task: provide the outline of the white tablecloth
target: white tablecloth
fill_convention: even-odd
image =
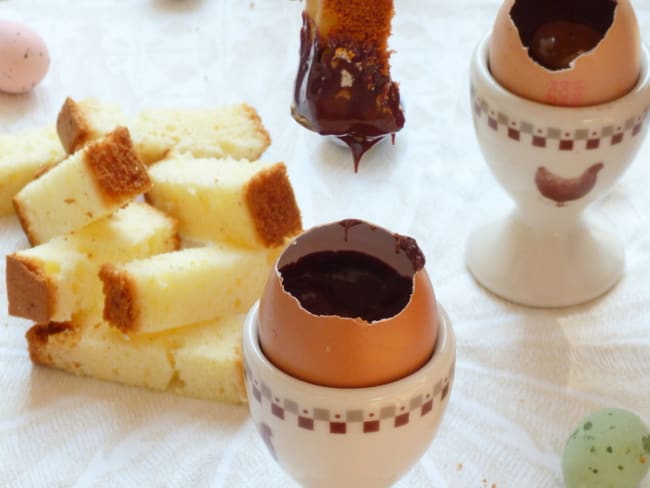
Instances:
[[[286,161],[307,227],[345,217],[360,217],[416,238],[427,256],[427,267],[439,299],[452,318],[458,338],[457,376],[448,410],[437,437],[419,463],[399,482],[398,487],[562,487],[560,456],[566,438],[583,414],[608,405],[629,408],[650,423],[650,191],[650,145],[646,142],[635,163],[608,196],[591,209],[591,214],[615,227],[626,244],[627,259],[624,279],[607,295],[586,305],[559,310],[535,310],[507,303],[478,286],[464,267],[464,242],[469,232],[484,219],[505,213],[511,204],[483,162],[472,128],[468,91],[468,64],[476,43],[489,30],[499,4],[498,0],[397,0],[391,41],[393,77],[399,81],[407,110],[407,126],[397,137],[397,145],[384,144],[362,161],[359,173],[354,175],[349,152],[301,128],[290,116],[289,107],[296,68],[302,2],[286,0],[92,0],[2,0],[0,17],[23,21],[45,36],[53,59],[48,77],[28,96],[0,95],[0,130],[7,132],[52,123],[65,97],[93,96],[121,104],[129,115],[144,107],[202,107],[246,100],[258,109],[274,141],[264,159]],[[82,378],[31,365],[23,336],[30,323],[6,315],[6,294],[3,284],[0,296],[0,486],[165,486],[293,487],[265,450],[244,407],[228,406]],[[3,254],[27,245],[14,217],[0,218],[0,248]],[[650,2],[634,2],[644,38],[650,42]]]

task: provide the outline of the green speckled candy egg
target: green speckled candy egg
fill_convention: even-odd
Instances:
[[[648,428],[638,416],[626,410],[611,408],[597,411],[584,418],[568,439],[563,454],[563,475],[567,488],[637,488],[650,466],[650,432]]]

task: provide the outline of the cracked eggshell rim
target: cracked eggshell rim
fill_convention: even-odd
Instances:
[[[404,377],[421,367],[430,357],[436,340],[438,325],[436,301],[433,288],[424,267],[413,274],[413,265],[403,252],[395,253],[395,235],[379,226],[360,221],[361,225],[346,228],[337,222],[313,228],[296,238],[280,256],[270,274],[260,302],[260,341],[263,351],[276,366],[291,375],[308,382],[328,386],[346,388],[379,385]],[[409,302],[402,311],[393,317],[370,323],[361,319],[326,315],[319,316],[306,311],[297,299],[283,288],[279,268],[308,254],[327,250],[356,250],[381,259],[402,274],[413,276],[413,291]]]
[[[499,9],[494,21],[488,54],[490,66],[493,74],[500,84],[510,91],[528,99],[554,105],[591,106],[620,98],[634,87],[639,76],[641,60],[641,46],[639,28],[635,13],[629,0],[617,0],[612,23],[598,44],[591,50],[577,57],[569,68],[554,71],[544,67],[532,59],[528,52],[528,47],[523,45],[519,35],[519,31],[512,18],[512,11],[518,0],[506,0]],[[567,84],[576,87],[580,92],[565,102],[558,100],[554,102],[556,87]]]
[[[544,120],[548,126],[556,125],[561,127],[569,125],[569,129],[582,124],[588,125],[593,120],[611,119],[612,123],[619,122],[620,114],[630,115],[643,110],[645,104],[650,103],[650,54],[646,45],[641,43],[641,68],[636,84],[626,93],[617,99],[598,104],[586,106],[559,106],[547,104],[525,98],[509,90],[498,82],[490,70],[488,58],[489,43],[492,35],[491,31],[481,39],[473,53],[470,68],[470,77],[472,85],[476,92],[501,109],[514,112],[510,115],[522,115],[531,120]]]

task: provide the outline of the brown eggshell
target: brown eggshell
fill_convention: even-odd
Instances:
[[[506,0],[498,11],[491,34],[488,53],[490,71],[496,80],[506,89],[524,98],[546,104],[565,106],[586,106],[600,104],[619,98],[632,89],[638,80],[641,63],[641,47],[638,23],[629,0],[618,0],[611,25],[595,48],[577,57],[569,68],[558,70],[550,70],[540,65],[529,56],[527,47],[523,45],[518,29],[511,16],[512,7],[522,0]]]
[[[269,360],[288,374],[308,382],[333,387],[361,387],[379,385],[404,377],[420,368],[431,356],[438,332],[437,306],[432,286],[424,267],[415,273],[406,252],[396,252],[395,236],[382,228],[363,223],[349,227],[336,223],[313,229],[298,237],[280,257],[270,275],[260,303],[259,322],[260,345]],[[307,254],[324,250],[339,250],[343,249],[359,251],[380,258],[403,274],[413,276],[413,292],[407,305],[395,316],[370,323],[362,319],[325,315],[315,315],[305,310],[297,299],[283,288],[279,268]]]

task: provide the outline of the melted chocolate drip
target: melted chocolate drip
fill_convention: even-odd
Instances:
[[[321,251],[306,255],[294,262],[280,268],[284,289],[300,301],[301,305],[310,312],[317,315],[333,315],[352,318],[360,318],[368,322],[389,318],[399,313],[408,303],[413,290],[413,277],[400,275],[396,270],[378,258],[356,251]]]
[[[395,251],[396,253],[404,252],[407,257],[412,264],[414,273],[423,268],[425,264],[425,256],[417,244],[416,240],[410,237],[395,233],[392,235],[395,240]],[[366,225],[374,231],[377,227],[359,219],[353,219],[351,218],[342,220],[338,223],[344,228],[344,241],[347,242],[349,230],[354,227],[360,225]]]
[[[345,228],[344,235],[344,241],[346,242],[348,241],[348,237],[349,231],[352,227],[354,227],[358,225],[362,225],[367,224],[363,221],[359,219],[345,219],[341,221],[338,224]]]
[[[355,172],[364,153],[388,134],[393,134],[402,128],[405,121],[401,106],[398,85],[391,81],[386,68],[380,61],[381,57],[377,47],[370,42],[360,45],[341,36],[331,35],[327,40],[319,34],[314,22],[307,13],[303,12],[303,23],[300,35],[300,61],[295,83],[292,116],[305,127],[323,135],[335,135],[349,146],[354,158]]]

